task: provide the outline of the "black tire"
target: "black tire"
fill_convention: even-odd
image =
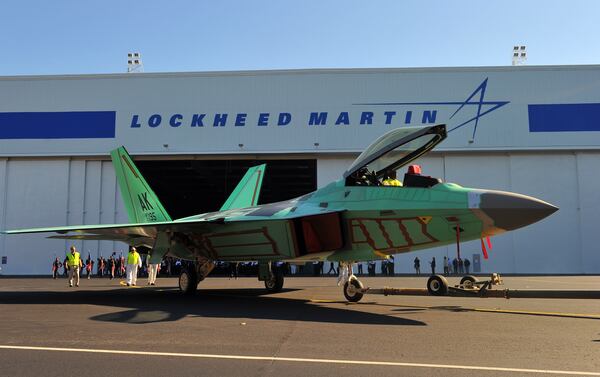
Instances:
[[[427,282],[427,289],[430,295],[439,296],[445,296],[448,292],[448,283],[444,276],[440,275],[431,275]]]
[[[193,295],[197,292],[198,280],[197,273],[193,267],[186,267],[188,268],[183,268],[179,276],[179,288],[181,292],[185,295]]]
[[[357,302],[361,300],[363,296],[362,290],[364,287],[362,283],[357,279],[352,279],[344,284],[343,292],[346,299],[350,302]]]
[[[474,289],[476,285],[472,284],[478,281],[478,280],[475,276],[471,275],[465,275],[460,281],[460,285],[465,289]]]
[[[284,283],[284,278],[283,271],[277,268],[273,268],[272,275],[270,279],[264,281],[265,286],[266,290],[270,293],[276,293],[281,291],[283,287]]]

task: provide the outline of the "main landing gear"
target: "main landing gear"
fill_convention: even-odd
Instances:
[[[266,289],[268,293],[276,293],[281,291],[283,287],[284,283],[284,272],[281,268],[277,266],[272,264],[272,262],[266,262],[264,263],[259,263],[259,275],[258,277],[259,281],[263,281]]]
[[[184,267],[179,275],[179,279],[178,283],[180,291],[185,295],[192,295],[196,293],[199,282],[205,279],[207,275],[211,272],[215,265],[212,261],[206,260],[199,260],[191,265]]]

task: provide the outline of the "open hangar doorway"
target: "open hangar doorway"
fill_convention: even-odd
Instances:
[[[258,203],[262,204],[275,202],[294,198],[316,190],[317,182],[316,159],[263,159],[213,160],[191,159],[182,159],[157,160],[145,159],[135,161],[138,168],[153,189],[171,217],[175,219],[207,212],[219,210],[245,173],[250,167],[265,163],[267,166]]]

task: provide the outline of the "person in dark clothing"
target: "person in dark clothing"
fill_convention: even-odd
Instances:
[[[230,262],[230,279],[233,278],[237,280],[239,275],[239,263],[235,262]]]
[[[63,265],[63,273],[64,277],[67,277],[68,271],[68,260],[65,256],[65,258],[62,265]]]
[[[416,274],[416,275],[420,275],[420,261],[418,257],[415,257],[414,262],[414,267]]]
[[[394,257],[392,254],[388,260],[387,268],[388,276],[394,276],[395,272],[394,265],[395,267],[395,262]]]
[[[466,274],[469,274],[469,270],[471,262],[466,258],[464,260],[464,266]]]
[[[368,266],[367,264],[368,270],[368,275],[371,276],[375,276],[375,262],[371,260],[372,261],[368,261]]]
[[[459,273],[462,274],[464,273],[464,264],[462,259],[460,258],[459,257],[458,262]]]
[[[363,275],[363,265],[360,261],[358,264],[358,275]]]
[[[458,265],[458,261],[455,257],[452,262],[454,274],[458,275],[457,274],[459,273]]]
[[[432,272],[432,274],[436,274],[435,273],[436,262],[435,257],[432,257],[432,259],[430,263]]]
[[[334,275],[337,275],[338,273],[338,271],[336,270],[334,262],[330,262],[330,267],[327,274],[329,275],[333,270]]]
[[[52,273],[53,279],[56,279],[58,275],[58,272],[59,268],[63,266],[58,257],[56,257],[52,265]]]

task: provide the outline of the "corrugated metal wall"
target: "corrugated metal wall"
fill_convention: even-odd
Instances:
[[[110,161],[66,159],[12,159],[0,161],[0,228],[5,229],[25,228],[81,224],[112,223],[127,223],[127,215],[122,202],[117,193],[116,178]],[[62,259],[69,243],[64,240],[47,239],[48,234],[34,234],[30,235],[0,235],[0,255],[8,257],[8,263],[2,266],[2,274],[49,274],[51,261],[55,255]],[[86,257],[88,252],[96,259],[100,254],[107,256],[114,251],[126,250],[125,244],[109,241],[79,241],[74,243]]]

